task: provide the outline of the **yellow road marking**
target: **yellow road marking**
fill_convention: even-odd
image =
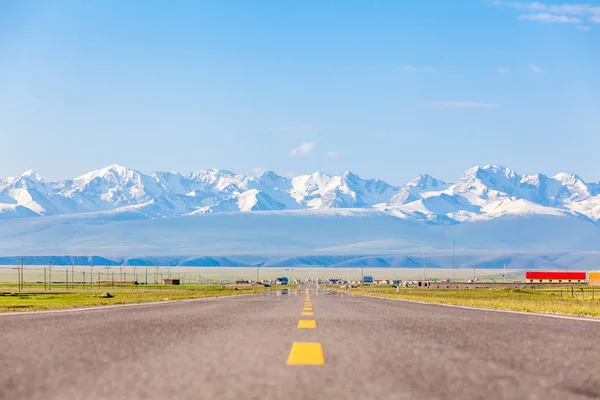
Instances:
[[[313,316],[314,314],[314,312],[302,312],[301,315],[304,316]]]
[[[314,320],[299,320],[298,324],[298,328],[316,328],[316,321]]]
[[[304,306],[303,311],[313,311],[312,307],[305,307]]]
[[[321,343],[315,342],[294,342],[291,349],[287,362],[287,365],[325,365],[325,360]]]

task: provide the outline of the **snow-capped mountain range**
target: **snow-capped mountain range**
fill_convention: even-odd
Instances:
[[[339,175],[328,175],[320,172],[288,178],[269,171],[256,176],[249,176],[216,169],[203,170],[185,175],[169,172],[156,172],[148,175],[116,164],[106,168],[91,172],[74,179],[57,182],[45,182],[36,172],[28,171],[20,176],[0,179],[0,219],[34,217],[97,212],[130,215],[137,218],[160,218],[224,212],[250,212],[286,210],[357,208],[370,209],[404,219],[422,220],[435,224],[455,224],[468,221],[487,220],[508,215],[544,215],[580,217],[598,223],[600,219],[600,183],[587,183],[574,174],[561,173],[551,177],[542,174],[520,175],[508,168],[490,165],[468,169],[455,183],[447,183],[427,175],[422,175],[401,186],[394,186],[377,179],[364,179],[350,172]]]

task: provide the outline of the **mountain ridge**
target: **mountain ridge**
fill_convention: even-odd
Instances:
[[[420,175],[403,185],[396,186],[379,179],[364,179],[348,170],[335,176],[319,172],[287,178],[270,171],[253,176],[215,169],[198,170],[185,175],[177,172],[158,171],[148,174],[116,164],[67,180],[47,182],[32,169],[17,177],[0,178],[0,219],[27,218],[96,212],[127,215],[136,214],[136,218],[167,218],[180,216],[226,212],[253,212],[287,210],[332,209],[374,209],[399,218],[420,220],[435,224],[457,224],[506,216],[549,215],[585,218],[598,224],[600,220],[600,182],[587,183],[576,174],[560,173],[550,176],[542,174],[521,175],[506,167],[495,165],[476,166],[467,170],[453,183],[448,183],[426,174]]]

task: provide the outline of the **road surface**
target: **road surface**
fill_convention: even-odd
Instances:
[[[312,288],[308,296],[302,287],[297,293],[249,296],[122,307],[72,312],[0,315],[0,399],[373,399],[587,399],[600,397],[600,323],[537,316],[464,309],[327,293]]]

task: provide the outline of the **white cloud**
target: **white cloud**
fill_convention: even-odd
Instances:
[[[544,70],[542,68],[536,65],[532,64],[530,66],[531,70],[535,72],[536,73],[540,73]]]
[[[498,0],[490,1],[490,5],[510,7],[510,8],[532,12],[534,14],[524,14],[517,17],[522,20],[526,20],[555,23],[579,24],[583,22],[582,18],[586,18],[591,22],[600,23],[600,6],[594,6],[589,4],[581,3],[555,5],[538,2],[526,3],[528,2],[515,2]],[[581,30],[588,30],[585,28],[577,28]],[[538,12],[536,15],[534,12]]]
[[[441,108],[466,108],[485,109],[489,109],[498,108],[499,106],[498,104],[484,103],[480,102],[468,101],[442,101],[440,102],[434,102],[428,104]]]
[[[497,72],[501,74],[509,73],[510,71],[510,69],[508,68],[501,68],[497,69]]]
[[[400,69],[404,71],[411,72],[424,72],[435,73],[437,69],[430,67],[421,67],[409,65],[402,65],[404,66],[400,66]]]
[[[306,156],[311,153],[314,149],[315,147],[315,143],[309,142],[306,142],[302,143],[298,146],[290,150],[289,155],[289,156],[293,158],[297,158]]]
[[[554,13],[563,14],[580,15],[584,15],[589,13],[593,13],[595,8],[598,7],[593,7],[587,4],[564,4],[562,5],[549,5],[548,10]]]
[[[555,15],[547,13],[540,13],[536,14],[525,14],[518,17],[519,20],[527,20],[538,21],[548,23],[558,23],[575,24],[579,24],[583,21],[576,17],[569,16],[563,15]]]
[[[585,25],[581,25],[577,27],[578,30],[585,31],[589,31],[591,28],[589,26]]]
[[[339,157],[339,153],[338,152],[334,152],[332,151],[327,153],[328,158],[337,158]]]
[[[271,129],[272,131],[283,132],[310,132],[315,131],[318,129],[316,127],[307,125],[294,125],[292,126],[284,126],[276,127]]]

